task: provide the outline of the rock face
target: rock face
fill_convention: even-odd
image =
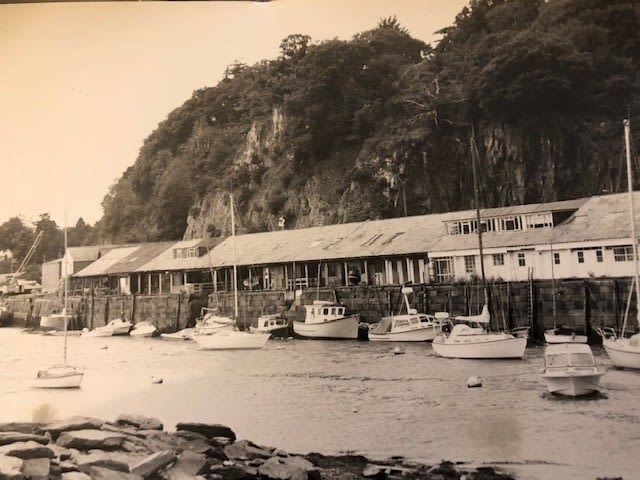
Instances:
[[[446,462],[430,466],[406,462],[400,457],[393,457],[390,461],[374,463],[362,456],[345,456],[331,457],[313,453],[306,455],[295,455],[274,448],[257,445],[247,440],[235,441],[236,435],[230,428],[220,424],[178,423],[176,432],[170,433],[156,429],[161,423],[155,419],[133,415],[121,415],[114,423],[95,419],[75,418],[47,425],[20,424],[20,431],[3,431],[4,445],[0,446],[0,480],[85,480],[94,479],[117,480],[151,480],[155,479],[178,480],[202,479],[287,480],[346,480],[366,478],[441,479],[481,478],[485,480],[506,479],[513,478],[487,467],[471,470]],[[46,432],[43,436],[26,432]]]

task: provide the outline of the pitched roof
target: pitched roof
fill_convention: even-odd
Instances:
[[[215,238],[211,239],[194,239],[175,242],[167,249],[138,268],[137,271],[154,272],[152,271],[179,270],[204,269],[212,267],[208,253],[198,257],[180,258],[175,258],[174,251],[178,249],[184,249],[204,247],[210,249],[224,240],[220,238]]]
[[[72,258],[74,262],[93,261],[99,258],[106,253],[112,249],[117,247],[117,245],[99,245],[97,246],[88,246],[68,247],[67,250],[68,255]]]
[[[141,267],[167,250],[171,251],[171,247],[177,242],[172,241],[168,242],[159,242],[140,244],[137,249],[126,256],[121,258],[116,262],[110,265],[102,274],[116,274],[133,272],[138,271],[149,271],[146,269],[141,269]]]
[[[140,248],[139,244],[134,246],[122,247],[114,248],[98,259],[83,269],[73,275],[75,277],[84,277],[104,275],[108,269],[136,251]]]

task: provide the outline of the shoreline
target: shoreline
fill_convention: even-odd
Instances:
[[[230,428],[219,424],[191,423],[178,423],[173,432],[166,431],[159,420],[145,416],[123,414],[112,422],[90,417],[72,417],[51,423],[19,422],[0,423],[0,478],[19,480],[25,478],[41,478],[68,480],[99,479],[128,480],[151,479],[219,479],[346,480],[364,478],[389,478],[451,480],[456,479],[515,480],[515,477],[492,466],[471,465],[443,460],[431,464],[417,463],[398,456],[375,461],[358,454],[326,455],[315,452],[304,454],[289,453],[277,448],[258,445],[248,440],[239,440]]]

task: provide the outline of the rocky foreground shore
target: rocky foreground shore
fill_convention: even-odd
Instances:
[[[373,462],[360,455],[327,456],[316,453],[302,455],[289,453],[275,448],[260,446],[246,440],[237,440],[234,432],[224,425],[195,423],[178,423],[175,432],[167,432],[159,420],[138,415],[120,415],[113,423],[94,418],[76,417],[52,423],[0,423],[0,479],[69,480],[101,479],[114,480],[166,479],[171,480],[194,479],[210,479],[347,480],[364,478],[385,479],[479,480],[508,479],[514,478],[489,467],[467,468],[444,461],[434,465],[419,464],[395,457],[383,462]]]

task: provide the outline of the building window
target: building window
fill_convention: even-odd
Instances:
[[[614,255],[614,259],[616,262],[629,261],[633,261],[633,250],[632,246],[624,246],[618,247],[613,248]]]
[[[584,251],[577,251],[577,255],[578,263],[584,263]]]
[[[556,252],[554,252],[553,255],[554,259],[554,263],[555,265],[559,265],[560,263],[560,254]]]
[[[493,257],[493,262],[494,266],[500,266],[504,265],[504,254],[494,254]]]
[[[444,283],[451,282],[453,279],[452,258],[449,257],[434,259],[434,269],[436,281]]]
[[[506,217],[501,219],[502,226],[502,230],[507,231],[517,230],[521,230],[520,219],[519,217]]]
[[[596,250],[596,259],[598,263],[602,263],[603,261],[603,252],[601,249],[597,249],[599,250]]]
[[[518,264],[521,268],[522,267],[526,266],[526,262],[525,255],[524,253],[518,253]]]
[[[475,269],[475,256],[469,255],[471,256],[466,256],[464,257],[465,267],[465,272],[468,274],[474,274],[476,270]]]

